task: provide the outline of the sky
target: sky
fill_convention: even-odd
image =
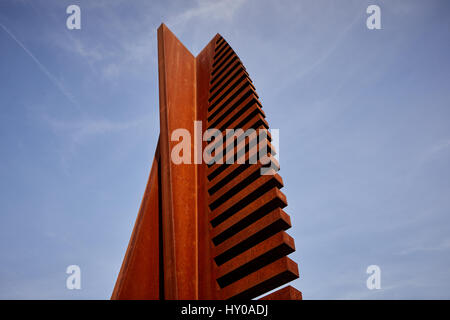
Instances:
[[[308,299],[450,299],[450,291],[450,65],[450,3],[445,0],[369,0],[290,0],[154,1],[98,0],[94,1],[56,0],[0,0],[0,299],[109,299],[124,256],[149,174],[159,132],[159,112],[156,29],[163,21],[195,56],[219,32],[241,58],[256,87],[270,126],[280,130],[280,164],[288,206],[284,209],[291,217],[293,226],[288,232],[296,241],[296,251],[290,257],[299,264],[300,278],[291,283]],[[66,9],[71,3],[81,7],[81,30],[68,30]],[[377,4],[381,10],[381,30],[369,30],[366,25],[368,5]],[[70,264],[81,267],[81,290],[68,290],[66,269]],[[369,265],[378,265],[381,271],[381,289],[369,290],[366,285]]]

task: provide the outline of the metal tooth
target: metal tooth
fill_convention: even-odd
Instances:
[[[295,250],[294,240],[282,230],[274,234],[271,232],[271,236],[267,236],[266,230],[270,230],[280,220],[270,221],[269,218],[274,218],[271,214],[263,220],[268,220],[263,222],[270,223],[264,227],[266,228],[261,228],[260,235],[264,234],[266,236],[257,240],[258,242],[251,248],[223,263],[219,268],[217,281],[222,288],[243,278],[276,260],[291,253]],[[250,238],[248,235],[246,239]]]
[[[281,209],[287,206],[286,196],[279,190],[283,187],[283,181],[277,173],[279,165],[273,156],[275,152],[260,101],[248,73],[237,55],[224,38],[217,34],[197,57],[193,56],[164,24],[158,28],[158,55],[160,102],[160,136],[147,186],[120,272],[111,299],[250,299],[272,290],[298,277],[298,266],[286,256],[295,250],[294,240],[284,231],[291,227],[290,217]],[[201,120],[203,129],[215,127],[221,131],[224,142],[227,136],[226,129],[263,130],[267,132],[266,140],[253,145],[246,139],[227,153],[234,157],[238,154],[245,164],[174,164],[171,160],[171,151],[174,145],[170,134],[177,128],[185,128],[194,136],[193,123]],[[264,165],[259,161],[255,164],[248,164],[249,159],[256,155],[260,143],[266,143],[273,175],[260,175],[260,170]],[[263,297],[267,299],[301,299],[301,293],[289,286]],[[214,140],[209,146],[215,145]]]
[[[233,129],[242,128],[247,123],[252,120],[247,118],[250,113],[255,114],[257,113],[261,115],[262,119],[264,119],[265,115],[264,111],[260,107],[257,99],[251,91],[249,91],[248,94],[244,94],[238,99],[239,103],[236,107],[232,106],[224,110],[210,123],[208,123],[208,128],[216,128],[222,131],[232,128]],[[244,122],[240,121],[236,123],[236,120],[245,120]]]
[[[251,81],[247,72],[243,67],[242,65],[237,65],[235,69],[231,69],[229,73],[224,74],[224,76],[223,80],[219,84],[221,85],[210,89],[210,97],[208,100],[210,103],[217,95],[221,94],[234,79],[242,74],[245,74],[248,78]]]
[[[240,71],[235,74],[233,74],[234,78],[230,79],[229,83],[225,83],[227,84],[225,88],[216,96],[211,98],[210,103],[211,107],[217,105],[222,101],[226,100],[226,98],[230,95],[231,91],[245,80],[249,82],[248,76],[245,71],[244,72],[241,68]]]
[[[222,295],[223,299],[251,299],[273,289],[274,289],[299,277],[298,268],[297,264],[287,257],[283,257],[268,265],[238,281],[222,289]]]
[[[228,46],[215,60],[213,64],[213,73],[214,71],[214,70],[218,64],[224,62],[222,61],[227,61],[227,60],[231,55],[235,55],[235,54],[231,47]]]
[[[210,221],[213,227],[215,227],[233,215],[242,210],[259,196],[271,189],[272,187],[276,187],[280,188],[284,185],[281,178],[277,173],[272,175],[267,175],[261,176],[261,178],[256,180],[243,191],[236,195],[230,198],[218,207],[213,210],[210,210]]]
[[[223,78],[223,74],[225,74],[237,64],[240,64],[240,62],[239,58],[235,55],[236,56],[233,56],[231,60],[227,61],[229,62],[223,66],[219,69],[218,68],[213,76],[211,73],[211,82],[210,80],[211,85],[214,85],[219,79],[219,82],[221,82]]]

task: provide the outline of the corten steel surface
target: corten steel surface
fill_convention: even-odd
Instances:
[[[218,33],[197,57],[193,56],[163,23],[158,30],[159,87],[160,105],[160,135],[148,182],[126,254],[111,299],[252,299],[298,278],[298,265],[286,256],[295,251],[294,240],[284,231],[291,227],[290,217],[282,210],[287,206],[286,196],[279,190],[283,187],[282,178],[276,173],[280,167],[274,156],[276,151],[272,145],[270,131],[259,98],[246,70],[236,53]],[[180,142],[171,140],[172,131],[180,128],[187,129],[191,135],[191,164],[175,164],[171,159],[172,149]],[[229,150],[212,137],[211,142],[199,141],[197,145],[193,142],[200,127],[194,126],[194,121],[201,121],[202,130],[215,128],[221,131],[223,139],[231,146]],[[303,296],[294,287],[287,286],[261,298],[269,300],[291,299],[300,300]],[[249,135],[243,139],[242,132],[236,132],[232,142],[225,140],[230,135],[225,129],[264,130],[267,136]],[[223,148],[223,157],[215,157],[215,163],[207,164],[202,160],[205,147],[217,151]],[[267,145],[267,158],[259,159],[258,146]],[[272,174],[262,175],[261,168],[268,168]],[[233,164],[226,164],[227,156],[235,160]]]

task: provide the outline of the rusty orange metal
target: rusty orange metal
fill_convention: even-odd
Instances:
[[[265,114],[255,88],[244,66],[235,52],[222,36],[217,34],[195,58],[163,23],[158,29],[158,58],[160,109],[160,135],[149,179],[138,215],[118,278],[111,299],[195,300],[200,299],[252,299],[298,278],[298,265],[286,256],[295,251],[294,240],[285,231],[291,227],[290,217],[282,210],[287,204],[286,197],[280,190],[284,183],[277,173],[279,165],[273,156],[276,151],[272,145]],[[213,128],[220,129],[224,142],[228,136],[226,129],[265,130],[266,138],[247,137],[238,144],[233,141],[241,138],[238,133],[232,142],[233,146],[212,164],[202,162],[175,164],[171,159],[171,152],[178,141],[172,141],[171,134],[175,129],[184,128],[195,138],[197,133],[193,121],[200,121],[204,129]],[[263,297],[268,300],[285,299],[301,299],[301,293],[290,285]],[[261,175],[260,170],[268,165],[258,158],[257,147],[261,144],[266,144],[272,175]],[[203,150],[218,143],[199,141],[200,147],[191,142],[191,155],[201,160]],[[228,164],[224,161],[227,155],[242,162]],[[253,164],[249,159],[258,159]]]

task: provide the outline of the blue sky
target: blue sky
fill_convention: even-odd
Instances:
[[[106,299],[110,297],[128,242],[148,176],[159,130],[156,29],[163,21],[195,55],[217,34],[224,36],[243,61],[257,89],[271,128],[280,128],[280,164],[293,228],[288,232],[295,238],[297,251],[291,257],[298,262],[301,277],[292,284],[302,291],[305,299],[347,299],[450,298],[450,82],[449,1],[313,0],[279,1],[244,0],[214,1],[132,1],[0,0],[0,151],[0,299]],[[70,264],[80,265],[82,273],[82,290],[67,290],[65,269]],[[82,30],[66,29],[66,9],[71,3],[81,6]],[[381,290],[368,290],[366,268],[373,263],[381,267]],[[372,3],[381,7],[381,30],[368,30],[366,9]]]

